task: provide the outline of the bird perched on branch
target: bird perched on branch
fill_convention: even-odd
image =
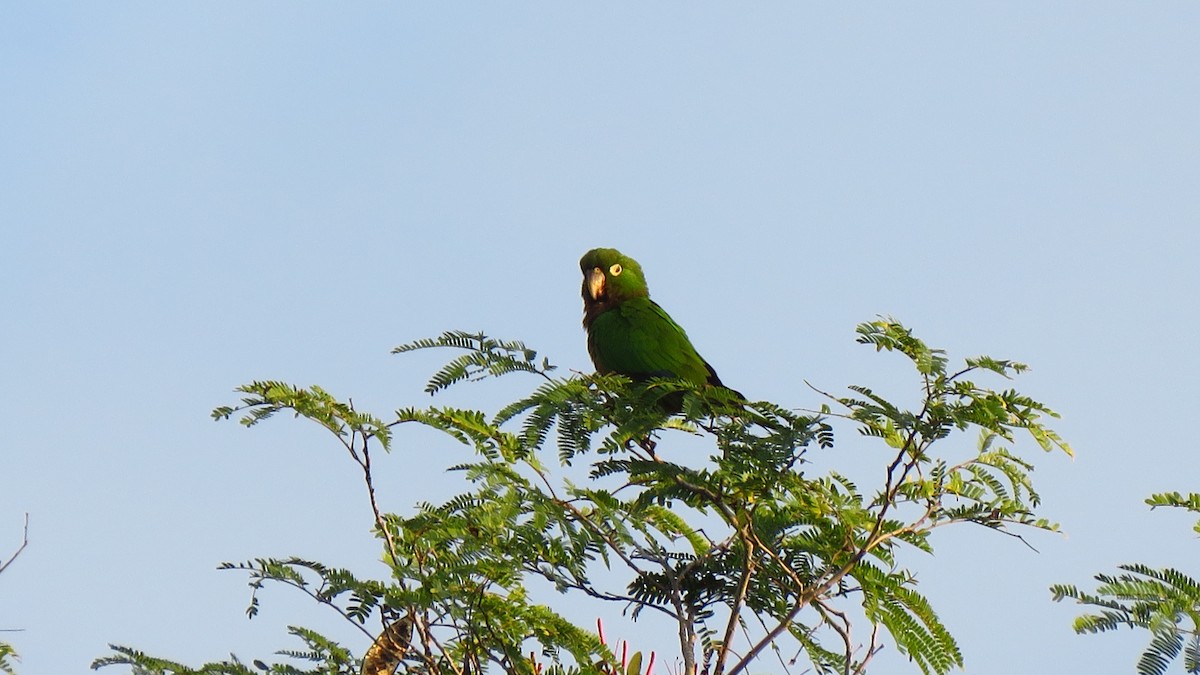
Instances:
[[[588,351],[599,374],[618,373],[639,381],[655,377],[679,378],[697,385],[724,386],[714,369],[697,352],[683,329],[656,303],[649,298],[647,285],[641,267],[635,260],[612,248],[597,248],[586,253],[579,262],[583,275],[582,292],[584,307],[583,324],[588,334]],[[674,403],[669,406],[677,412],[679,405]]]

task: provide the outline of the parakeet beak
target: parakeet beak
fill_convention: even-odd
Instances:
[[[605,295],[605,274],[601,268],[595,267],[588,275],[586,282],[589,294],[592,300],[601,300]]]

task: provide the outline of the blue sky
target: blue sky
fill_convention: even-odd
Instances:
[[[1022,360],[1035,368],[1016,384],[1064,413],[1058,428],[1079,452],[1075,461],[1027,447],[1046,509],[1068,535],[1031,535],[1039,554],[1002,535],[949,529],[936,539],[937,555],[912,559],[924,591],[960,640],[971,675],[1019,672],[1132,672],[1142,636],[1076,637],[1068,628],[1076,608],[1051,603],[1046,588],[1133,561],[1190,568],[1197,548],[1187,517],[1148,511],[1140,501],[1152,491],[1200,489],[1194,436],[1200,186],[1200,6],[1194,3],[636,4],[171,3],[9,3],[0,9],[0,299],[5,319],[0,338],[0,553],[16,548],[24,512],[31,513],[31,545],[0,579],[0,627],[23,655],[22,673],[80,672],[113,641],[197,664],[233,652],[253,658],[287,646],[286,623],[328,627],[337,623],[281,589],[265,593],[263,615],[247,621],[244,577],[214,570],[219,561],[297,554],[380,574],[366,506],[352,465],[313,427],[281,420],[249,432],[208,418],[239,383],[268,377],[321,386],[379,413],[429,400],[419,391],[437,356],[391,357],[391,346],[458,327],[526,341],[564,368],[587,370],[576,261],[589,247],[617,246],[643,263],[655,298],[675,316],[725,381],[751,396],[800,407],[819,403],[803,379],[831,391],[855,383],[903,393],[912,385],[896,362],[852,344],[855,323],[893,314],[957,358],[983,353]],[[465,449],[416,433],[380,469],[388,507],[398,511],[455,489],[443,467],[467,457]],[[446,401],[490,407],[526,391],[517,379],[450,394]],[[870,474],[874,458],[851,452],[836,464]],[[879,671],[916,672],[892,651],[880,657]]]

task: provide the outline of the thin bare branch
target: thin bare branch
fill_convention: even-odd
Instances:
[[[24,522],[22,539],[21,543],[14,553],[2,564],[0,564],[0,574],[14,562],[27,546],[29,542],[29,512],[24,513]]]

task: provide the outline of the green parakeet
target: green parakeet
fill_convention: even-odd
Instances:
[[[600,374],[617,373],[639,380],[655,377],[675,377],[700,385],[724,386],[714,369],[697,352],[683,329],[656,303],[649,298],[647,284],[640,265],[633,259],[612,248],[597,248],[586,253],[579,262],[583,275],[582,292],[584,307],[583,324],[588,334],[588,351],[597,370]]]

